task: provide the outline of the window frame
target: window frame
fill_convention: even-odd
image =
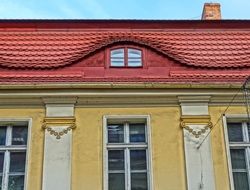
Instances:
[[[9,150],[13,150],[13,152],[21,152],[25,151],[26,153],[25,164],[24,178],[24,190],[26,190],[28,185],[28,172],[29,154],[31,139],[31,133],[32,119],[30,118],[19,118],[21,119],[13,118],[0,118],[0,125],[4,125],[7,127],[6,130],[6,141],[7,143],[7,138],[11,138],[11,136],[10,132],[7,132],[11,126],[11,128],[15,127],[15,125],[24,125],[24,123],[27,127],[27,142],[26,146],[22,145],[13,145],[17,147],[8,147],[8,143],[7,146],[3,146],[1,147],[1,151],[5,149],[8,151]],[[3,178],[7,174],[5,173],[9,170],[10,162],[10,154],[4,154],[4,159],[8,159],[7,168],[6,165],[3,165]],[[5,183],[2,183],[3,182],[4,182],[4,178],[3,181],[1,181],[2,184],[2,190],[7,190],[8,182],[8,180],[5,180]]]
[[[107,127],[109,122],[129,123],[130,122],[134,123],[137,122],[141,122],[145,123],[145,140],[147,144],[146,146],[146,150],[147,172],[147,178],[148,190],[152,190],[153,188],[153,174],[152,164],[151,143],[151,133],[150,120],[150,116],[148,115],[106,115],[104,116],[103,117],[103,188],[104,190],[108,190],[108,153],[107,155],[108,149],[107,142],[108,138],[107,131]],[[128,171],[125,166],[125,179],[130,176],[131,172],[129,167]],[[134,148],[139,148],[141,145],[145,150],[145,145],[142,145],[141,143],[137,143],[139,144]],[[126,185],[125,189],[131,186],[131,184],[126,184]],[[125,160],[125,155],[124,158]],[[125,182],[126,183],[126,179]]]
[[[248,181],[249,187],[250,189],[250,147],[250,143],[245,142],[246,137],[245,135],[247,126],[246,123],[247,121],[248,123],[247,114],[226,114],[228,115],[224,115],[222,121],[223,119],[224,137],[226,151],[227,161],[229,178],[230,184],[230,188],[231,190],[235,190],[234,186],[233,171],[231,157],[230,150],[232,146],[235,149],[245,147],[243,148],[247,147],[249,148],[248,150],[246,150],[248,155],[246,157],[246,165],[248,177]],[[228,129],[228,123],[241,123],[243,128],[242,131],[243,137],[243,141],[241,142],[235,142],[231,143],[229,142]],[[250,135],[248,135],[249,140],[250,142]]]
[[[145,63],[145,58],[144,49],[141,48],[136,46],[130,45],[118,45],[120,46],[116,46],[108,49],[107,59],[108,67],[113,68],[126,68],[131,69],[135,68],[133,69],[140,68],[145,68],[146,64]],[[124,49],[124,66],[112,66],[111,63],[111,52],[117,49]],[[141,65],[139,66],[128,66],[128,49],[132,49],[136,50],[141,51]]]

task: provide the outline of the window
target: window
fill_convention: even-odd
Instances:
[[[247,124],[246,122],[228,122],[227,125],[228,140],[229,148],[229,152],[231,161],[230,166],[231,164],[233,186],[235,190],[249,190],[250,188],[250,135],[250,128]]]
[[[149,159],[148,130],[146,122],[136,121],[111,121],[107,120],[107,123],[105,127],[106,137],[105,149],[106,161],[106,176],[107,184],[105,190],[149,190],[150,184]]]
[[[24,190],[25,168],[26,159],[27,143],[27,136],[28,132],[27,124],[9,125],[0,125],[0,190]]]
[[[142,65],[142,52],[141,50],[128,47],[126,47],[122,48],[112,49],[110,52],[110,66],[113,67],[141,67]]]

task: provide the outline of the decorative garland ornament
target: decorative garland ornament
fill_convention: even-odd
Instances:
[[[61,137],[65,135],[70,131],[76,128],[75,119],[74,117],[67,118],[53,117],[54,118],[50,117],[49,118],[45,118],[42,127],[45,131],[46,130],[52,135],[56,137],[56,139],[61,139]],[[57,131],[52,129],[52,126],[65,126],[69,125],[70,126],[61,131]]]
[[[210,120],[210,116],[182,116],[181,118],[181,122],[180,124],[182,128],[184,128],[191,134],[196,138],[198,138],[203,134],[205,134],[207,130],[213,127],[213,125],[211,121]],[[189,125],[206,125],[199,130],[196,130],[192,129]]]
[[[195,136],[195,138],[198,138],[208,130],[209,128],[210,127],[206,126],[202,129],[201,129],[198,131],[197,131],[193,129],[188,126],[185,126],[185,129],[189,131],[188,132]]]

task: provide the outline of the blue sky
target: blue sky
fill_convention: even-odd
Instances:
[[[212,1],[196,0],[0,0],[0,19],[200,19],[202,9],[204,2],[210,2]],[[250,0],[217,0],[216,2],[221,3],[222,15],[224,19],[250,19]]]

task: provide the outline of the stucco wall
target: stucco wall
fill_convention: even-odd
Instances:
[[[185,158],[183,147],[183,135],[182,130],[179,125],[180,111],[180,107],[157,107],[151,108],[147,107],[145,108],[76,108],[75,113],[77,124],[77,128],[73,131],[72,186],[72,190],[102,190],[103,184],[103,157],[102,153],[103,141],[102,137],[103,123],[103,115],[150,115],[151,123],[151,137],[152,155],[153,177],[153,184],[154,190],[186,190]],[[41,189],[42,179],[43,148],[44,136],[44,132],[41,128],[42,123],[45,113],[45,109],[1,109],[1,118],[32,118],[32,122],[31,143],[29,147],[28,180],[28,190]],[[224,132],[221,120],[211,133],[212,152],[215,175],[216,189],[221,190],[229,190],[229,182],[227,160],[224,138]],[[213,123],[215,123],[226,107],[210,106],[209,109]],[[227,114],[246,114],[245,107],[233,107],[228,110]]]
[[[146,115],[150,115],[151,119],[151,133],[153,177],[154,190],[164,190],[168,189],[173,190],[178,190],[185,189],[186,185],[185,178],[183,142],[182,130],[179,126],[180,109],[177,106],[172,108],[169,107],[165,108],[97,108],[76,108],[77,128],[73,133],[73,175],[72,173],[73,184],[72,189],[77,190],[85,190],[102,189],[103,182],[102,179],[102,169],[103,167],[102,152],[103,141],[102,136],[102,121],[103,115]]]
[[[211,133],[212,152],[215,175],[216,189],[221,190],[226,190],[230,189],[230,185],[229,179],[228,168],[226,150],[224,131],[224,129],[222,119],[220,119],[220,120]],[[218,120],[218,118],[222,115],[226,108],[227,107],[220,107],[216,106],[212,107],[210,105],[209,110],[213,124],[215,124]],[[246,114],[246,108],[244,107],[236,106],[232,106],[227,110],[226,114]]]
[[[42,185],[42,175],[43,153],[43,147],[44,131],[41,127],[43,119],[45,114],[45,110],[43,109],[35,109],[31,108],[25,109],[22,108],[18,109],[14,108],[16,109],[0,109],[0,118],[9,119],[7,118],[14,119],[19,119],[27,118],[32,119],[31,133],[30,134],[28,141],[28,154],[27,179],[28,183],[27,184],[27,189],[30,190],[40,190]]]

